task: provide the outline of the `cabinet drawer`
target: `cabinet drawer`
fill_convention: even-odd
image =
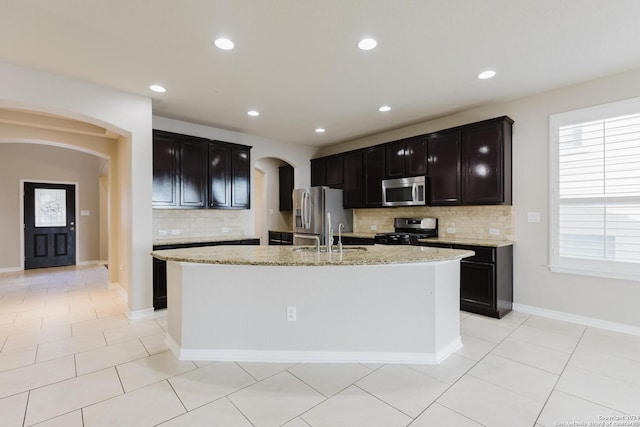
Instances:
[[[474,256],[464,259],[464,261],[482,262],[489,263],[496,263],[496,248],[476,246],[460,245],[454,245],[454,249],[470,250],[475,252]]]

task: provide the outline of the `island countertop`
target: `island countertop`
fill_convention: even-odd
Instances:
[[[344,246],[342,255],[337,250],[329,254],[325,252],[317,253],[313,246],[220,246],[162,250],[153,251],[151,255],[159,260],[179,262],[209,264],[248,265],[277,266],[315,266],[334,265],[332,266],[399,264],[404,264],[455,260],[473,256],[474,251],[412,246]]]

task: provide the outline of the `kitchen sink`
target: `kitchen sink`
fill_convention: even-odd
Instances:
[[[353,252],[363,252],[369,250],[365,247],[359,246],[343,246],[342,253]],[[314,253],[318,250],[314,247],[302,246],[304,247],[294,247],[292,250],[295,252]],[[340,252],[337,246],[332,246],[332,253],[338,253]],[[320,252],[325,252],[326,254],[327,250],[325,246],[320,247]]]

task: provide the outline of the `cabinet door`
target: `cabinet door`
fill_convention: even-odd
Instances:
[[[292,211],[292,194],[294,187],[294,171],[293,167],[289,165],[279,166],[279,211]]]
[[[231,157],[231,207],[242,209],[250,209],[250,149],[247,147],[233,147],[230,149]]]
[[[324,158],[320,158],[316,159],[311,159],[311,186],[322,186],[326,185],[325,171],[325,167],[326,159]]]
[[[462,305],[468,304],[481,309],[495,310],[495,265],[491,264],[465,261],[460,261],[460,297]]]
[[[153,258],[153,304],[154,310],[157,310],[167,308],[167,286],[166,263],[165,261]]]
[[[325,161],[325,185],[335,188],[342,189],[343,187],[343,157],[344,156],[340,155],[335,156],[327,157]]]
[[[218,143],[209,143],[208,148],[208,162],[209,194],[209,206],[214,208],[231,206],[231,187],[229,178],[230,174],[230,150],[226,145]]]
[[[343,158],[343,202],[344,208],[357,208],[362,207],[362,152],[360,151],[353,151],[345,154]]]
[[[426,175],[427,171],[427,139],[423,136],[418,136],[420,137],[413,138],[405,142],[405,176],[415,176]]]
[[[365,150],[363,154],[363,169],[364,177],[363,181],[364,193],[364,207],[382,207],[382,186],[381,184],[385,174],[384,172],[385,156],[384,147],[374,147]]]
[[[206,140],[180,138],[180,205],[183,207],[193,207],[204,208],[207,204],[206,196],[207,182],[207,158],[208,144]]]
[[[463,185],[462,201],[466,204],[497,204],[505,202],[504,185],[503,144],[504,136],[502,122],[495,122],[477,127],[462,130],[462,156],[461,160]]]
[[[179,145],[175,137],[159,131],[154,131],[153,136],[153,184],[152,205],[155,207],[177,207],[179,202],[178,179],[178,171]]]
[[[393,178],[401,178],[406,176],[405,171],[405,144],[403,140],[402,141],[398,141],[385,145],[385,177],[390,179]]]
[[[429,195],[430,205],[455,205],[460,204],[461,198],[460,163],[460,135],[459,131],[452,131],[432,134],[428,138],[428,157]]]

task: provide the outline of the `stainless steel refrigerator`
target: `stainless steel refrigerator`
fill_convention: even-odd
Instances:
[[[338,230],[339,224],[343,224],[342,232],[352,232],[352,211],[343,209],[343,191],[339,189],[333,189],[323,186],[293,189],[294,228],[294,245],[316,245],[316,238],[320,238],[320,245],[326,245],[328,233],[328,219],[330,218],[331,226],[334,236],[338,236]]]

